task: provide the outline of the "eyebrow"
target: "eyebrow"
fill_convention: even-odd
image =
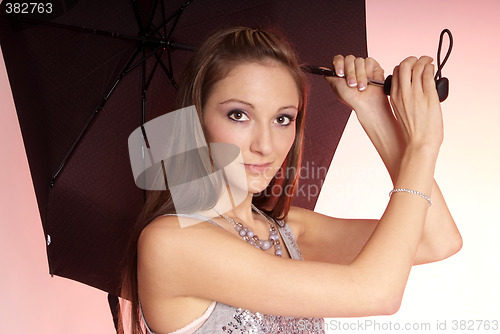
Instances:
[[[250,103],[242,100],[236,99],[230,99],[228,100],[227,100],[223,102],[219,103],[220,104],[225,104],[234,102],[241,103],[247,105],[252,108],[254,108],[254,106]]]
[[[231,99],[218,103],[222,105],[224,104],[236,102],[239,103],[246,105],[253,109],[255,109],[254,105],[248,102],[242,100],[236,99]],[[290,108],[298,111],[298,109],[296,106],[292,105],[288,106],[284,106],[279,108],[278,111],[279,111]]]

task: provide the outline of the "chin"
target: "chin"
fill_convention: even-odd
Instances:
[[[267,188],[271,181],[271,179],[265,178],[264,178],[247,177],[248,191],[249,193],[253,194],[257,194],[263,192]]]

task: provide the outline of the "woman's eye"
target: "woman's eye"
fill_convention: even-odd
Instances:
[[[284,115],[280,115],[282,116],[278,116],[275,121],[277,124],[285,126],[290,124],[293,120],[290,116]]]
[[[237,110],[233,110],[228,113],[228,116],[231,120],[239,122],[243,121],[248,120],[248,118],[244,112],[242,111]]]

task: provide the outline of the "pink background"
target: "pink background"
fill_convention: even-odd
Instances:
[[[384,327],[391,323],[428,323],[436,329],[437,321],[447,321],[446,330],[452,333],[453,320],[500,320],[500,272],[498,264],[500,227],[499,213],[500,161],[500,109],[498,105],[500,69],[498,65],[500,26],[498,18],[500,3],[495,0],[469,1],[437,0],[429,1],[367,0],[368,53],[380,62],[388,74],[406,56],[427,54],[435,57],[439,32],[448,27],[454,35],[455,47],[444,72],[451,82],[450,96],[442,105],[445,122],[445,139],[435,175],[464,238],[464,247],[459,254],[446,261],[414,268],[400,312],[396,316],[372,318]],[[0,62],[0,151],[2,155],[0,176],[0,333],[114,333],[105,293],[73,281],[49,276],[42,229],[18,123],[2,58]],[[391,185],[375,152],[355,119],[351,117],[335,157],[317,206],[318,211],[342,217],[365,217],[378,218],[383,211]],[[327,323],[330,333],[338,332],[337,323]],[[346,323],[354,323],[355,319],[341,319]]]

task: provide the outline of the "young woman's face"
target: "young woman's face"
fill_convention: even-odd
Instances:
[[[215,84],[211,94],[206,101],[203,112],[204,125],[208,143],[230,143],[239,147],[243,158],[249,193],[257,193],[263,191],[279,169],[287,155],[295,139],[295,121],[298,112],[299,94],[297,86],[292,76],[285,66],[274,62],[263,63],[246,63],[236,66],[225,79],[221,80]]]

